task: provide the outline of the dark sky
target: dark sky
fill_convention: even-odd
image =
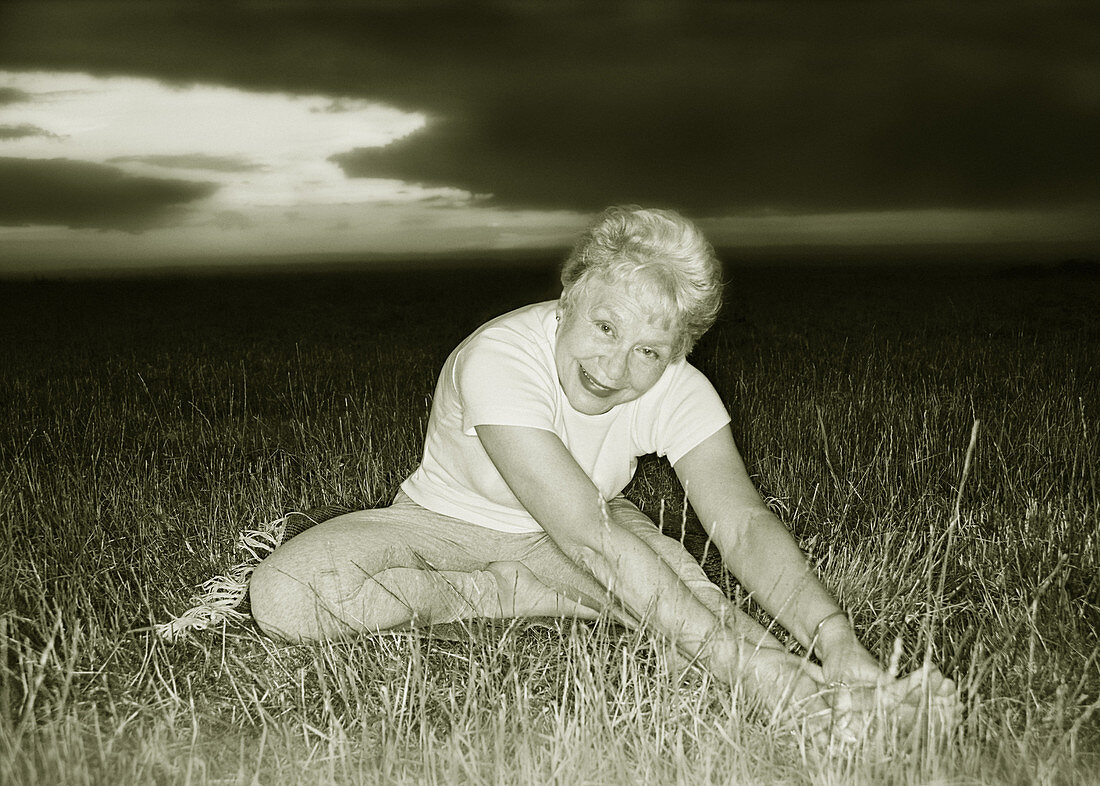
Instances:
[[[335,249],[408,249],[565,243],[586,214],[616,202],[674,207],[702,220],[722,243],[1098,242],[1100,228],[1100,3],[745,2],[452,2],[106,3],[5,3],[0,9],[0,114],[0,248],[73,250],[90,231],[103,250],[135,243],[141,254],[194,235],[196,250],[225,244],[236,250],[277,251],[256,240],[278,210],[306,233],[340,227],[347,242]],[[380,104],[421,124],[363,144],[326,126],[334,142],[314,153],[332,170],[328,186],[307,177],[295,187],[303,202],[265,198],[255,172],[273,173],[307,144],[300,139],[257,140],[255,153],[208,142],[167,142],[169,131],[113,109],[138,142],[97,148],[72,107],[73,127],[29,111],[65,89],[41,86],[26,74],[40,72],[133,78],[178,92],[199,85],[239,89],[243,95],[324,96],[330,113],[367,127],[347,105]],[[208,134],[224,112],[184,108],[175,129],[194,121]],[[385,184],[394,192],[333,191]],[[171,111],[148,96],[149,115]],[[307,115],[287,119],[306,135]],[[280,154],[259,155],[263,143]]]

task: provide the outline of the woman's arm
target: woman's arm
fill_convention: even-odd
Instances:
[[[609,519],[598,490],[572,457],[558,436],[546,430],[525,427],[480,425],[475,429],[492,461],[518,499],[568,557],[591,572],[638,619],[645,618],[694,652],[703,642],[721,631],[718,621],[669,567],[645,542]]]
[[[484,425],[475,427],[487,453],[517,498],[568,557],[591,572],[633,615],[677,643],[688,655],[697,656],[718,677],[731,683],[745,677],[746,687],[762,699],[778,703],[784,693],[802,700],[817,692],[818,685],[807,676],[802,664],[773,641],[762,642],[748,634],[757,627],[745,614],[731,607],[732,619],[720,620],[700,601],[674,571],[645,541],[614,522],[608,515],[598,490],[573,458],[558,436],[546,430],[524,427]]]
[[[847,619],[832,596],[815,575],[799,547],[782,522],[765,506],[749,477],[729,429],[723,427],[676,462],[675,469],[695,511],[731,571],[752,594],[755,600],[804,646],[812,646],[823,662],[837,655],[859,658],[868,666],[868,678],[880,669],[859,643]]]
[[[962,711],[955,687],[932,663],[903,679],[893,679],[858,640],[846,616],[806,562],[799,547],[782,523],[766,508],[750,480],[729,430],[724,427],[681,458],[674,467],[700,520],[716,544],[727,565],[760,604],[804,646],[812,646],[822,661],[822,675],[830,688],[830,701],[841,725],[857,737],[865,724],[882,708],[890,708],[899,723],[910,723],[929,710],[944,728],[950,728]]]

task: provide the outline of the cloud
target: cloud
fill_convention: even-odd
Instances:
[[[23,91],[10,87],[6,87],[0,86],[0,106],[17,103],[27,100],[29,96]]]
[[[193,6],[186,4],[75,4],[61,12],[45,6],[23,8],[0,43],[9,62],[146,74],[177,83],[220,82],[259,89],[360,97],[424,115],[425,128],[385,146],[356,143],[330,153],[347,174],[493,195],[495,205],[590,210],[619,200],[673,205],[697,214],[1021,207],[1100,200],[1100,164],[1091,152],[1100,133],[1100,97],[1091,82],[1100,46],[1096,12],[1083,5],[1062,6],[1056,14],[1039,3],[1003,4],[993,10],[967,4],[823,3],[777,0],[767,3],[566,4],[426,2]],[[309,109],[317,115],[340,114],[342,102],[330,100]],[[27,31],[50,29],[49,38]]]
[[[14,158],[0,158],[0,226],[21,226],[34,224],[61,225],[69,227],[140,231],[163,223],[172,209],[209,196],[217,188],[213,184],[132,176],[108,166],[64,159],[46,160],[30,160]]]
[[[211,224],[219,229],[224,231],[241,230],[247,230],[253,226],[253,221],[243,214],[237,211],[219,211],[212,219]]]
[[[33,125],[25,123],[17,125],[0,125],[0,140],[4,140],[19,139],[27,137],[36,137],[56,138],[55,134]]]
[[[340,151],[384,145],[424,127],[425,116],[357,97],[249,91],[223,85],[199,83],[183,86],[137,77],[104,77],[82,72],[0,72],[0,85],[7,84],[27,96],[19,105],[0,108],[0,120],[20,131],[0,140],[0,155],[30,159],[66,159],[110,166],[135,177],[214,183],[217,188],[204,208],[209,219],[221,211],[244,215],[274,207],[412,202],[439,199],[461,205],[473,196],[452,187],[424,188],[392,179],[365,178],[349,179],[329,158]],[[26,132],[33,128],[43,130],[42,134]]]
[[[703,216],[755,211],[798,213],[909,209],[1023,207],[1100,200],[1100,165],[1092,140],[1100,137],[1100,102],[1081,89],[1080,63],[1096,62],[1081,41],[1100,37],[1086,33],[1067,37],[1067,52],[1039,51],[1017,41],[1000,21],[980,29],[965,13],[947,14],[935,39],[903,13],[863,6],[871,20],[856,19],[851,6],[830,3],[820,8],[797,6],[802,15],[762,17],[737,8],[707,18],[686,16],[663,32],[638,24],[595,35],[573,24],[549,56],[521,37],[514,49],[531,49],[522,66],[497,76],[476,68],[463,104],[421,133],[380,149],[350,151],[336,159],[349,175],[394,177],[494,194],[496,204],[594,210],[617,201],[672,205]],[[1016,17],[1050,33],[1064,24]]]
[[[198,153],[191,154],[159,155],[144,155],[118,156],[107,160],[111,163],[140,163],[168,169],[191,169],[218,172],[250,172],[262,169],[261,165],[239,156],[223,156]]]
[[[1045,4],[879,3],[805,0],[591,3],[354,0],[202,5],[173,0],[142,4],[98,0],[85,3],[16,3],[5,6],[0,38],[0,97],[0,124],[41,129],[49,134],[0,139],[0,156],[85,161],[140,180],[216,186],[207,196],[169,206],[157,221],[187,220],[136,236],[73,230],[56,240],[61,257],[94,244],[101,254],[206,253],[444,249],[566,243],[590,212],[617,201],[667,205],[700,217],[723,244],[868,243],[1097,238],[1086,219],[1100,202],[1100,160],[1092,153],[1100,133],[1100,5],[1066,4],[1053,14]],[[0,241],[47,242],[37,226],[0,232]]]

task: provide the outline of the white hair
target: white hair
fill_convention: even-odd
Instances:
[[[564,263],[561,274],[563,289],[561,304],[566,311],[572,309],[577,294],[594,275],[610,282],[627,284],[663,306],[664,313],[678,326],[680,338],[675,354],[683,357],[714,322],[721,307],[722,295],[721,267],[711,246],[692,223],[673,211],[616,205],[605,210],[583,234]]]

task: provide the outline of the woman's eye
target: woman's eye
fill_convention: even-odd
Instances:
[[[609,324],[602,322],[597,323],[597,327],[602,333],[609,334],[612,332],[611,326]]]
[[[649,348],[642,348],[641,351],[642,355],[647,359],[651,360],[655,360],[659,357],[657,353],[653,350]]]

